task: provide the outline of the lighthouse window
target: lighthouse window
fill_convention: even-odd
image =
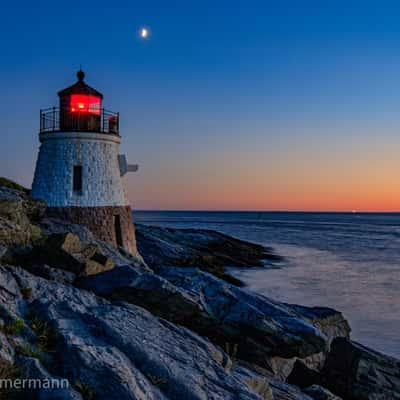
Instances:
[[[73,168],[73,188],[74,192],[78,194],[82,194],[82,166],[75,165]]]

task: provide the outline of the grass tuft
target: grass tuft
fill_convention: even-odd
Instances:
[[[231,359],[233,364],[237,363],[238,344],[234,343],[230,343],[226,342],[225,345],[225,351]]]
[[[168,379],[164,378],[160,376],[157,376],[149,374],[147,377],[154,386],[160,386],[168,383]]]
[[[55,331],[50,327],[48,323],[32,316],[32,317],[29,321],[29,325],[36,335],[36,339],[35,342],[39,349],[40,348],[42,352],[55,352],[57,345],[57,335]]]
[[[2,329],[5,334],[8,335],[16,336],[20,335],[24,328],[25,324],[23,320],[21,319],[16,319],[9,324],[5,325]]]
[[[43,234],[42,230],[39,226],[31,224],[30,226],[31,236],[31,240],[33,244],[38,245],[42,243],[43,238]]]
[[[3,383],[7,380],[21,379],[21,372],[18,367],[11,363],[4,361],[0,361],[0,379]],[[20,391],[6,388],[0,389],[0,400],[23,400],[23,393]]]
[[[94,388],[89,385],[78,380],[78,381],[75,382],[74,387],[82,396],[84,400],[94,400],[96,396],[96,392]]]
[[[20,191],[27,193],[30,191],[26,188],[11,180],[4,177],[0,177],[0,186],[6,187],[12,189]]]
[[[15,350],[17,354],[28,357],[32,357],[34,358],[41,359],[43,353],[43,349],[41,349],[38,345],[37,347],[32,345],[28,343],[23,343],[25,344],[20,344],[16,346]]]

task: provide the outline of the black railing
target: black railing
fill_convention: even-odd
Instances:
[[[80,112],[71,112],[68,110],[60,110],[60,108],[53,107],[40,111],[40,133],[47,133],[65,131],[94,132],[119,135],[119,113],[112,112],[104,109],[100,109],[100,114],[96,114]]]

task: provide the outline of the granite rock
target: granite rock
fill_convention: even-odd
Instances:
[[[136,235],[138,250],[150,268],[155,270],[159,267],[171,266],[176,267],[196,267],[213,274],[235,285],[242,286],[240,281],[227,273],[225,266],[251,267],[256,266],[262,267],[267,260],[272,261],[280,260],[279,256],[273,254],[272,250],[260,245],[240,240],[215,231],[196,229],[176,229],[136,224]]]
[[[116,248],[111,245],[110,244],[98,239],[89,229],[84,226],[72,223],[71,222],[55,218],[50,218],[46,217],[41,221],[40,226],[44,235],[48,236],[55,234],[66,234],[71,233],[79,237],[79,239],[83,242],[95,245],[99,248],[101,253],[114,261],[115,266],[133,265],[134,267],[149,271],[152,271],[144,262],[142,258],[139,254],[133,255],[122,248]]]
[[[19,293],[19,311],[22,318],[28,313],[37,315],[51,327],[57,335],[55,354],[52,355],[53,362],[48,362],[45,369],[49,374],[67,379],[74,385],[78,381],[91,388],[99,400],[120,399],[138,399],[149,400],[176,399],[195,400],[209,398],[211,392],[214,400],[259,400],[267,398],[268,386],[266,382],[262,388],[243,374],[239,375],[232,372],[232,361],[223,351],[205,339],[184,328],[157,317],[140,307],[126,303],[111,303],[86,291],[31,275],[25,270],[12,266],[0,267],[0,290],[16,290],[29,284],[32,294],[28,304]],[[37,372],[44,371],[37,362],[33,367]]]
[[[228,343],[237,345],[239,358],[264,366],[268,365],[269,357],[276,356],[288,358],[295,357],[306,357],[313,354],[328,351],[329,339],[316,325],[317,315],[323,311],[319,308],[315,310],[314,319],[310,318],[314,309],[299,309],[241,289],[200,270],[192,268],[158,268],[159,274],[146,273],[127,266],[82,279],[79,283],[79,287],[92,291],[98,295],[111,300],[119,300],[137,304],[170,321],[188,327],[223,347]],[[334,310],[325,309],[324,314],[336,314]]]
[[[343,338],[336,338],[332,343],[330,352],[322,372],[324,385],[333,392],[345,399],[354,400],[393,400],[400,399],[400,361],[375,351],[353,341]]]
[[[68,271],[78,276],[86,276],[91,275],[114,268],[114,263],[112,259],[104,255],[98,245],[82,241],[78,236],[72,233],[63,233],[59,234],[52,234],[47,236],[37,244],[28,249],[27,248],[19,249],[14,249],[13,260],[13,264],[17,264],[26,266],[33,272],[31,266],[44,264],[62,270]]]
[[[26,193],[0,185],[0,243],[7,245],[11,245],[26,244],[33,240],[37,239],[41,234],[40,228],[31,222],[37,222],[42,216],[46,207],[44,203],[27,197]]]
[[[50,374],[37,358],[19,356],[16,360],[15,364],[20,370],[22,376],[26,379],[39,380],[43,383],[57,379],[59,387],[56,386],[52,388],[39,388],[27,389],[23,391],[24,400],[83,400],[83,397],[70,385],[69,381],[62,382],[61,378]]]

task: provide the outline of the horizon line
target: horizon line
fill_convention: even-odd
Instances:
[[[132,208],[132,212],[211,212],[215,213],[219,212],[226,213],[235,213],[239,212],[246,213],[246,212],[251,213],[320,213],[343,214],[400,214],[400,210],[398,211],[388,211],[354,210],[244,210],[240,210],[206,209],[136,209]]]

